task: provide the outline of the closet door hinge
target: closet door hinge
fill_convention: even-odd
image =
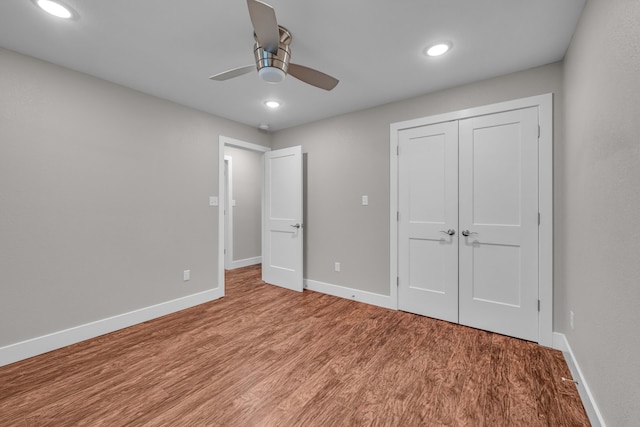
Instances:
[[[541,215],[539,211],[538,213],[538,225],[542,224],[541,223]]]
[[[399,211],[397,211],[397,221],[401,220],[400,219]]]
[[[399,146],[398,144],[397,148],[396,152],[397,150],[397,154],[399,157]]]
[[[538,312],[540,312],[541,302],[542,301],[538,300]]]
[[[539,124],[538,126],[538,138],[540,138],[541,132],[541,128]]]
[[[397,276],[396,285],[399,286],[399,276]]]

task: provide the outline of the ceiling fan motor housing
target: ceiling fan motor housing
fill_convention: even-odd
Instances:
[[[272,53],[264,50],[257,39],[254,48],[254,53],[257,69],[260,76],[263,80],[275,83],[283,80],[287,72],[290,58],[290,45],[292,38],[290,32],[283,27],[279,26],[280,37],[278,49],[276,53]]]

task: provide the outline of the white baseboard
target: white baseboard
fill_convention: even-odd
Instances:
[[[581,370],[569,343],[565,335],[561,333],[553,332],[553,348],[562,351],[568,366],[572,374],[574,380],[577,381],[577,388],[586,412],[593,427],[606,427],[605,423]]]
[[[225,267],[226,270],[232,270],[257,264],[261,264],[262,260],[261,255],[257,257],[249,258],[240,260],[236,260],[232,261],[230,266]]]
[[[565,335],[561,333],[555,332],[553,334],[552,344],[552,348],[563,352],[568,352],[568,344]]]
[[[213,300],[223,296],[222,288],[217,288],[129,312],[74,327],[6,346],[0,348],[0,367],[70,345],[147,321]]]
[[[383,295],[355,289],[326,283],[308,279],[304,279],[304,288],[311,290],[343,298],[357,301],[373,305],[395,310],[396,308],[390,296]]]

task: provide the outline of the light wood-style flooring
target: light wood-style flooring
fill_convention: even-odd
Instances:
[[[532,343],[403,312],[394,311],[308,291],[297,293],[261,283],[259,265],[227,273],[227,294],[225,298],[0,368],[0,426],[315,426],[584,426],[589,424],[574,383],[560,380],[571,376],[561,353]]]

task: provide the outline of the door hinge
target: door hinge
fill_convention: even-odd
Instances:
[[[541,302],[542,301],[538,300],[538,312],[540,312]]]
[[[538,138],[540,138],[541,132],[541,128],[539,124],[538,126]]]
[[[539,211],[538,213],[538,225],[542,224],[541,223],[541,215]]]
[[[399,211],[397,211],[397,221],[401,220],[400,219]]]
[[[397,147],[397,154],[399,157],[399,144]]]
[[[399,286],[399,277],[397,277],[396,285]]]

